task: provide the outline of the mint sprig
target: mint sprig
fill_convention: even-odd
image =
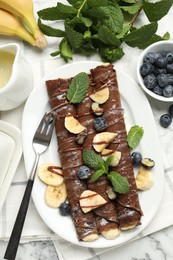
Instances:
[[[69,88],[67,92],[67,98],[70,102],[75,104],[76,103],[80,103],[84,98],[87,92],[89,85],[89,78],[87,74],[83,72],[80,72],[82,73],[77,74],[72,80],[69,86]]]
[[[38,11],[39,20],[38,21],[38,25],[45,35],[53,37],[61,37],[68,47],[69,48],[64,48],[64,44],[59,44],[59,49],[51,54],[53,56],[60,55],[66,62],[72,59],[74,53],[81,53],[85,55],[89,55],[94,52],[97,52],[101,57],[103,61],[114,62],[120,59],[124,55],[123,48],[123,43],[125,43],[132,47],[145,48],[150,44],[161,40],[165,40],[165,34],[162,36],[156,34],[158,26],[157,22],[167,14],[173,4],[173,0],[159,0],[152,3],[147,0],[124,0],[120,1],[106,0],[67,0],[68,4],[63,4],[58,2],[56,6],[46,8]],[[146,23],[137,28],[133,26],[142,11],[146,22]],[[64,29],[62,30],[62,26],[59,26],[59,21],[63,21]],[[41,20],[47,21],[44,24]],[[69,55],[69,50],[73,53]],[[53,23],[49,24],[51,20]],[[168,33],[166,35],[170,37]]]
[[[128,192],[129,190],[129,184],[127,179],[119,174],[119,173],[113,171],[109,171],[110,164],[112,160],[112,156],[107,156],[109,157],[105,160],[98,154],[91,150],[87,150],[83,152],[83,160],[86,165],[91,168],[97,171],[92,175],[91,180],[94,182],[99,179],[99,178],[105,174],[110,181],[112,185],[114,190],[119,193],[123,194]]]
[[[144,132],[143,128],[137,125],[136,125],[132,127],[131,127],[128,133],[127,138],[127,142],[129,146],[132,150],[135,148],[136,148],[143,136]]]

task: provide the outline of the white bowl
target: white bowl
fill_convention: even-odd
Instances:
[[[147,88],[144,84],[143,81],[143,79],[140,73],[140,68],[143,62],[143,59],[145,55],[149,52],[154,52],[169,51],[173,51],[173,40],[163,40],[165,41],[160,41],[153,44],[152,44],[145,49],[140,56],[137,65],[137,75],[138,81],[143,90],[150,96],[155,99],[158,100],[166,102],[173,102],[173,97],[167,97],[161,96],[148,89]]]

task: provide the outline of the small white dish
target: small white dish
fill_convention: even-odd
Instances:
[[[15,173],[21,158],[22,152],[21,136],[21,132],[17,127],[13,126],[12,125],[1,120],[0,121],[0,152],[1,158],[0,156],[1,163],[1,167],[0,188],[0,212],[1,210],[6,198],[8,190],[10,186]]]
[[[166,102],[173,102],[173,97],[166,97],[156,94],[152,91],[148,89],[147,88],[144,84],[143,81],[143,79],[140,73],[140,68],[143,62],[143,60],[146,54],[150,52],[156,52],[169,51],[173,51],[173,40],[168,40],[166,41],[160,41],[152,44],[145,49],[140,56],[137,65],[137,75],[138,81],[141,87],[144,91],[146,93],[153,98],[157,100],[163,101]]]

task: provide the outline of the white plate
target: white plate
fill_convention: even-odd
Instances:
[[[147,191],[139,193],[140,203],[144,214],[141,225],[131,230],[122,232],[120,236],[114,240],[107,240],[100,236],[98,240],[90,243],[84,242],[79,242],[70,216],[64,217],[60,216],[58,209],[52,209],[47,206],[44,201],[44,197],[45,185],[36,177],[32,195],[39,214],[47,225],[57,234],[66,240],[78,245],[86,247],[102,248],[104,247],[117,246],[127,242],[138,234],[149,224],[156,212],[160,204],[163,188],[163,180],[164,180],[162,159],[157,135],[156,131],[155,124],[149,104],[144,94],[139,86],[129,77],[125,74],[117,70],[118,81],[123,105],[127,118],[127,125],[130,126],[137,124],[143,127],[145,134],[138,148],[142,153],[144,157],[149,157],[156,161],[156,166],[152,169],[155,179],[153,187]],[[85,61],[65,65],[59,68],[43,79],[37,87],[33,91],[28,99],[24,109],[22,127],[22,137],[23,141],[24,157],[27,173],[28,175],[35,157],[32,147],[32,141],[33,135],[44,112],[50,110],[48,97],[45,84],[45,79],[54,79],[60,77],[70,77],[75,75],[80,72],[89,72],[89,69],[93,68],[101,64],[98,62]],[[42,155],[40,159],[40,163],[47,162],[53,162],[59,164],[59,159],[57,155],[57,150],[56,137],[54,133],[50,147],[45,154]]]
[[[6,197],[8,190],[10,186],[15,173],[18,165],[21,158],[22,152],[21,138],[21,134],[20,130],[16,127],[15,127],[10,124],[0,120],[0,142],[1,140],[0,147],[0,153],[1,157],[0,158],[1,165],[0,194],[0,211],[2,207]]]

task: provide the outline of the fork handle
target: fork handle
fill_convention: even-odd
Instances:
[[[16,218],[15,222],[10,238],[4,257],[4,259],[15,260],[16,255],[20,239],[24,223],[26,215],[28,208],[29,202],[31,195],[33,185],[34,181],[29,179],[27,182],[27,186],[26,186],[22,201]]]

